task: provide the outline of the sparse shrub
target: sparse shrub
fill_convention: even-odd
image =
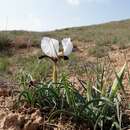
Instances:
[[[31,42],[29,37],[27,36],[16,36],[15,40],[14,41],[14,47],[17,48],[26,48],[31,47]]]
[[[116,36],[112,38],[111,37],[112,44],[117,44],[119,42],[119,38]]]
[[[8,70],[9,63],[8,58],[4,57],[0,57],[0,72],[6,72],[7,68]]]
[[[89,52],[89,54],[94,56],[98,58],[101,58],[107,56],[110,50],[110,48],[106,46],[100,46],[96,45],[95,47],[89,48],[88,52],[89,50],[88,54]]]
[[[130,42],[129,44],[128,39],[127,39],[123,38],[125,39],[120,40],[118,44],[119,45],[119,49],[125,49],[129,47],[130,47]]]
[[[0,51],[8,51],[11,45],[11,41],[8,37],[8,36],[4,34],[0,34]]]
[[[40,41],[41,43],[40,39],[33,38],[31,41],[32,43],[32,47],[35,47],[40,48]]]
[[[12,41],[7,34],[1,33],[0,36],[0,55],[1,55],[5,56],[3,55],[12,56],[14,53],[14,51],[12,47]]]

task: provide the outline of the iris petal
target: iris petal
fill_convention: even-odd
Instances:
[[[58,40],[46,37],[44,37],[41,42],[41,46],[42,50],[45,54],[46,55],[50,57],[58,58],[56,57],[58,57],[59,47],[59,41]]]
[[[64,38],[62,41],[63,50],[64,52],[64,56],[68,56],[72,51],[73,47],[73,45],[70,38]]]

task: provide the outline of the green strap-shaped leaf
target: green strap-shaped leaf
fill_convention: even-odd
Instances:
[[[122,83],[123,77],[125,70],[126,64],[126,62],[122,68],[119,73],[116,73],[116,77],[111,88],[111,90],[109,96],[109,97],[112,101],[113,99],[116,95],[118,90],[120,90],[122,88],[123,90],[122,86],[123,87]]]

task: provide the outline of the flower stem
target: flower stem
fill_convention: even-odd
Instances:
[[[53,82],[56,83],[57,83],[57,62],[54,62],[53,69]]]

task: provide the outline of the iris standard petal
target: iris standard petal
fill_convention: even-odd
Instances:
[[[41,39],[41,46],[42,50],[45,54],[46,55],[50,57],[58,58],[56,57],[58,57],[59,47],[59,41],[58,40],[46,37],[43,37],[42,41]]]
[[[70,38],[64,38],[62,41],[63,50],[64,52],[64,56],[68,56],[72,51],[73,47],[73,45]]]

